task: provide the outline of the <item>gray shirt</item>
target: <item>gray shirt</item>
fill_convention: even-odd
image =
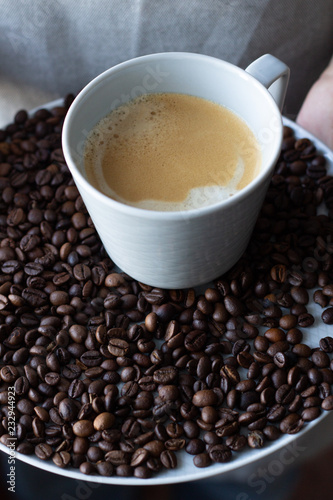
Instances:
[[[226,60],[244,68],[263,53],[272,53],[291,67],[291,79],[284,110],[284,114],[293,119],[310,87],[328,63],[333,51],[333,0],[131,0],[0,0],[0,126],[10,120],[17,109],[23,107],[30,108],[70,92],[76,93],[95,76],[117,63],[144,54],[167,51],[186,51],[207,54]]]

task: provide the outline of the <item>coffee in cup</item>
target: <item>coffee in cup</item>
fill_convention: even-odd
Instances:
[[[229,270],[245,251],[266,193],[276,162],[280,156],[283,129],[280,109],[283,104],[290,71],[283,62],[268,54],[255,61],[245,70],[212,57],[200,54],[167,52],[140,57],[117,65],[97,77],[84,88],[72,104],[66,116],[62,134],[63,150],[67,163],[94,225],[100,236],[107,254],[120,269],[135,279],[150,286],[173,289],[192,287],[207,283]],[[90,133],[107,114],[125,104],[124,110],[128,113],[127,103],[145,94],[179,94],[197,97],[223,106],[245,121],[254,134],[260,145],[261,160],[259,171],[247,185],[225,200],[192,210],[148,210],[122,203],[105,194],[91,182],[85,172],[84,157],[85,144]],[[132,173],[131,183],[124,182],[125,186],[138,184],[139,175]],[[192,169],[184,186],[188,189],[191,182]],[[183,131],[188,132],[191,120],[186,125],[182,119]],[[171,145],[167,150],[169,158],[175,148]],[[173,182],[169,193],[179,187]],[[147,143],[153,148],[155,144],[155,139]],[[146,176],[146,184],[151,183],[151,179]],[[195,154],[190,154],[191,164]],[[164,184],[162,191],[166,192]]]
[[[200,97],[176,93],[155,93],[141,96],[122,105],[110,112],[107,116],[100,120],[87,137],[84,154],[84,163],[87,179],[94,187],[113,199],[134,207],[160,211],[168,210],[172,211],[196,209],[225,200],[249,184],[260,171],[261,159],[260,146],[254,134],[244,120],[231,110],[221,105]]]

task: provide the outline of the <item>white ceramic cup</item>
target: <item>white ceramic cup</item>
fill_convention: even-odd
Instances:
[[[280,110],[283,104],[289,77],[289,68],[273,56],[266,54],[243,70],[227,62],[207,56],[191,53],[174,53],[170,52],[139,57],[115,66],[98,76],[83,89],[71,105],[65,120],[62,139],[64,155],[75,182],[107,252],[120,269],[139,281],[157,287],[176,289],[191,287],[206,283],[223,274],[234,265],[246,249],[280,152],[283,129]],[[248,185],[227,200],[205,207],[188,211],[168,212],[146,210],[126,205],[107,197],[91,185],[86,179],[83,164],[83,153],[86,137],[99,120],[120,105],[142,94],[172,92],[198,96],[225,106],[243,118],[255,134],[262,151],[262,163],[259,175]]]

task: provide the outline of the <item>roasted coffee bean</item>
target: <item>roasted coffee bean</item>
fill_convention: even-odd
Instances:
[[[55,386],[59,384],[61,378],[59,373],[51,372],[50,372],[45,375],[45,383],[51,386]]]
[[[322,321],[326,324],[330,325],[333,324],[333,307],[328,307],[330,308],[325,309],[322,314]]]
[[[276,404],[269,408],[269,409],[266,415],[267,419],[271,422],[277,422],[283,419],[286,413],[286,411],[285,407],[280,404]]]
[[[292,386],[295,386],[300,379],[301,375],[301,371],[299,367],[298,366],[294,366],[288,371],[287,382],[288,384]]]
[[[303,336],[302,332],[297,328],[291,328],[287,333],[286,339],[289,343],[293,345],[301,343]]]
[[[319,344],[319,345],[322,350],[323,351],[329,353],[333,352],[333,338],[331,337],[327,337],[320,339]]]
[[[284,384],[288,383],[287,382],[287,374],[285,370],[281,368],[279,368],[272,372],[271,376],[271,380],[275,389],[277,389]]]
[[[103,431],[112,427],[115,421],[115,418],[113,414],[108,412],[103,412],[96,416],[94,420],[93,425],[95,430],[98,431]]]
[[[49,415],[48,411],[45,408],[37,406],[34,409],[34,410],[36,414],[39,418],[40,420],[44,422],[48,422],[49,420]]]
[[[249,405],[251,404],[260,402],[260,395],[257,391],[253,391],[251,390],[240,394],[239,402],[238,405],[241,410],[246,410]]]
[[[133,454],[132,456],[130,465],[133,467],[136,467],[141,465],[146,462],[149,457],[149,452],[143,448],[138,448]]]
[[[169,450],[165,450],[161,452],[160,458],[161,462],[166,469],[173,469],[177,467],[177,459],[176,455],[173,451]]]
[[[256,449],[261,448],[264,446],[265,440],[264,434],[260,430],[256,430],[249,433],[247,441],[248,441],[248,445],[252,448]]]
[[[176,380],[178,375],[178,371],[175,367],[171,366],[167,366],[156,370],[153,374],[153,381],[160,384],[167,384],[165,385],[172,383]]]
[[[218,437],[225,437],[230,436],[238,432],[239,428],[239,426],[237,422],[226,422],[222,417],[222,419],[216,422],[215,423],[215,432]]]
[[[30,386],[28,379],[26,377],[22,376],[22,377],[17,378],[14,384],[14,388],[15,392],[18,396],[21,396],[28,393]]]
[[[114,472],[114,466],[109,462],[105,461],[101,460],[103,461],[99,461],[96,465],[96,469],[98,473],[102,476],[107,476],[105,477],[113,476]]]
[[[205,450],[205,444],[203,440],[198,438],[194,438],[189,440],[186,446],[186,452],[192,455],[197,455],[204,452]]]
[[[186,335],[184,342],[185,348],[191,352],[201,351],[206,342],[207,337],[205,332],[200,330],[193,330]]]
[[[329,298],[323,294],[322,290],[316,290],[313,295],[313,299],[315,303],[320,305],[322,308],[326,308],[328,306],[329,302]]]
[[[299,432],[303,426],[304,422],[302,418],[296,413],[290,413],[290,414],[283,418],[283,419],[280,423],[280,429],[283,433],[294,434]]]
[[[260,366],[258,362],[253,361],[248,368],[247,377],[250,379],[255,379],[259,377],[260,373]]]
[[[308,304],[309,300],[309,296],[307,290],[304,288],[300,286],[292,286],[290,290],[291,295],[295,302],[299,304],[304,304],[304,305]]]
[[[28,442],[23,442],[17,445],[16,451],[25,455],[32,455],[34,452],[34,446],[32,443]]]
[[[332,284],[328,284],[324,286],[323,285],[322,292],[325,296],[332,297],[333,297],[333,286]]]
[[[69,452],[64,451],[60,451],[55,453],[52,458],[54,464],[61,468],[65,468],[66,467],[70,464],[71,456]]]
[[[86,475],[90,475],[94,473],[95,471],[95,467],[92,463],[85,461],[86,462],[82,462],[79,468],[80,472]]]
[[[162,386],[159,390],[159,397],[163,400],[161,401],[166,401],[170,400],[172,401],[176,400],[179,396],[179,391],[176,385],[166,385]]]
[[[203,436],[203,440],[208,446],[205,447],[208,449],[208,447],[216,444],[221,444],[222,441],[220,437],[217,436],[215,432],[211,431],[206,431]]]
[[[333,396],[331,395],[329,395],[323,400],[321,405],[324,410],[332,410],[333,408]]]
[[[199,391],[195,393],[192,399],[193,404],[196,406],[200,407],[213,406],[217,404],[218,398],[216,394],[213,390],[209,389],[205,389]]]
[[[289,330],[297,326],[298,322],[297,320],[297,316],[293,314],[286,314],[279,319],[279,325],[282,329],[287,330]]]
[[[305,344],[295,344],[292,350],[293,354],[294,353],[298,356],[305,358],[309,357],[311,355],[311,351],[310,347]]]
[[[38,458],[42,460],[47,460],[52,457],[53,453],[53,451],[52,447],[45,443],[39,443],[41,444],[37,444],[35,448],[35,453]]]
[[[0,378],[5,382],[12,384],[19,377],[19,373],[16,367],[11,365],[7,365],[9,366],[3,366],[0,371]]]
[[[224,305],[228,313],[236,317],[242,315],[244,312],[244,306],[242,302],[236,297],[232,295],[226,295],[224,298]]]
[[[281,436],[281,432],[279,428],[275,426],[271,425],[266,425],[268,426],[264,427],[262,431],[264,435],[269,441],[273,441],[277,439]]]
[[[224,463],[230,461],[232,457],[232,453],[230,448],[228,446],[221,444],[217,444],[212,446],[211,446],[209,450],[209,456],[212,461],[216,463]]]
[[[280,368],[286,368],[286,369],[293,365],[297,362],[297,357],[294,353],[288,352],[277,352],[274,356],[273,360],[277,367]]]
[[[271,356],[269,354],[258,351],[255,351],[253,354],[254,360],[261,364],[268,364],[272,362],[273,361]]]
[[[311,314],[307,313],[303,313],[298,316],[298,326],[305,328],[313,325],[314,321],[314,317]]]
[[[323,368],[328,367],[330,363],[330,359],[326,352],[319,350],[315,350],[317,351],[314,351],[311,357],[311,359],[318,368]]]
[[[330,384],[326,382],[322,382],[319,387],[319,397],[322,399],[324,399],[330,395],[331,395],[331,386]]]
[[[254,347],[257,351],[262,352],[266,352],[269,346],[268,336],[262,336],[258,335],[254,340]]]
[[[73,400],[68,398],[63,398],[59,405],[59,414],[62,419],[67,422],[72,422],[76,417],[78,413],[78,409],[77,406]]]
[[[87,351],[83,353],[80,357],[80,359],[81,363],[87,367],[92,367],[99,366],[101,363],[103,358],[102,357],[99,351],[91,350],[92,351]]]
[[[279,328],[269,328],[264,334],[264,335],[269,341],[274,343],[283,341],[286,339],[286,335],[284,331]],[[259,350],[257,347],[256,348]],[[267,350],[266,348],[265,351]]]
[[[152,472],[151,471],[147,466],[139,466],[134,468],[134,472],[133,475],[141,479],[148,479],[152,476]]]
[[[62,373],[64,377],[70,380],[78,379],[80,377],[82,370],[77,364],[68,364],[67,366],[63,367]]]
[[[263,392],[260,392],[260,402],[268,406],[272,406],[274,404],[275,400],[275,389],[272,387],[266,387],[266,388],[261,391]]]
[[[116,338],[112,338],[109,340],[108,349],[109,351],[112,355],[117,357],[124,356],[128,353],[129,346],[128,342],[122,339]]]
[[[89,420],[79,420],[73,424],[73,431],[76,436],[81,437],[88,437],[92,435],[94,431],[93,423]]]
[[[287,384],[282,384],[276,391],[275,395],[275,399],[278,404],[286,405],[290,403],[294,400],[295,395],[295,391],[292,387]]]
[[[164,451],[165,447],[163,442],[158,440],[152,440],[154,441],[150,441],[143,446],[144,449],[148,451],[150,455],[156,458],[160,457],[161,453]]]
[[[226,365],[221,368],[220,373],[222,381],[226,381],[227,382],[232,386],[236,385],[240,380],[240,375],[236,368],[232,366],[231,366]]]
[[[96,463],[102,460],[104,456],[104,454],[102,450],[99,447],[95,446],[90,446],[87,451],[86,455],[90,462],[95,463]]]
[[[237,452],[241,450],[246,447],[247,442],[246,437],[243,435],[235,434],[226,438],[226,445],[233,451]]]
[[[318,418],[321,413],[321,411],[319,407],[317,406],[312,406],[308,408],[305,408],[302,412],[302,418],[304,421],[305,422],[310,422],[315,419]]]
[[[208,424],[212,424],[215,423],[218,419],[218,415],[217,411],[214,407],[210,406],[206,406],[202,408],[201,413],[201,417],[202,421]]]
[[[167,323],[172,320],[175,313],[175,306],[170,303],[166,303],[161,305],[156,309],[156,313],[159,320],[163,323]]]
[[[183,427],[185,436],[189,438],[190,439],[194,439],[199,437],[200,433],[200,429],[197,424],[197,423],[191,420],[185,420]]]

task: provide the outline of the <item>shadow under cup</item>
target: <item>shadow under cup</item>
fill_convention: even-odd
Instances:
[[[208,56],[182,53],[164,53],[141,57],[118,65],[100,75],[84,88],[69,109],[63,128],[63,149],[68,166],[106,250],[110,257],[121,269],[138,281],[157,287],[174,289],[191,287],[206,283],[221,275],[232,267],[242,255],[248,243],[280,151],[282,136],[282,122],[280,112],[274,100],[266,88],[247,72],[228,63]],[[181,93],[198,96],[225,106],[243,118],[254,133],[261,147],[262,163],[260,172],[250,184],[229,199],[213,205],[189,211],[175,212],[159,212],[132,207],[111,199],[90,185],[85,177],[83,163],[83,151],[87,135],[98,122],[118,106],[143,94],[167,92]]]

